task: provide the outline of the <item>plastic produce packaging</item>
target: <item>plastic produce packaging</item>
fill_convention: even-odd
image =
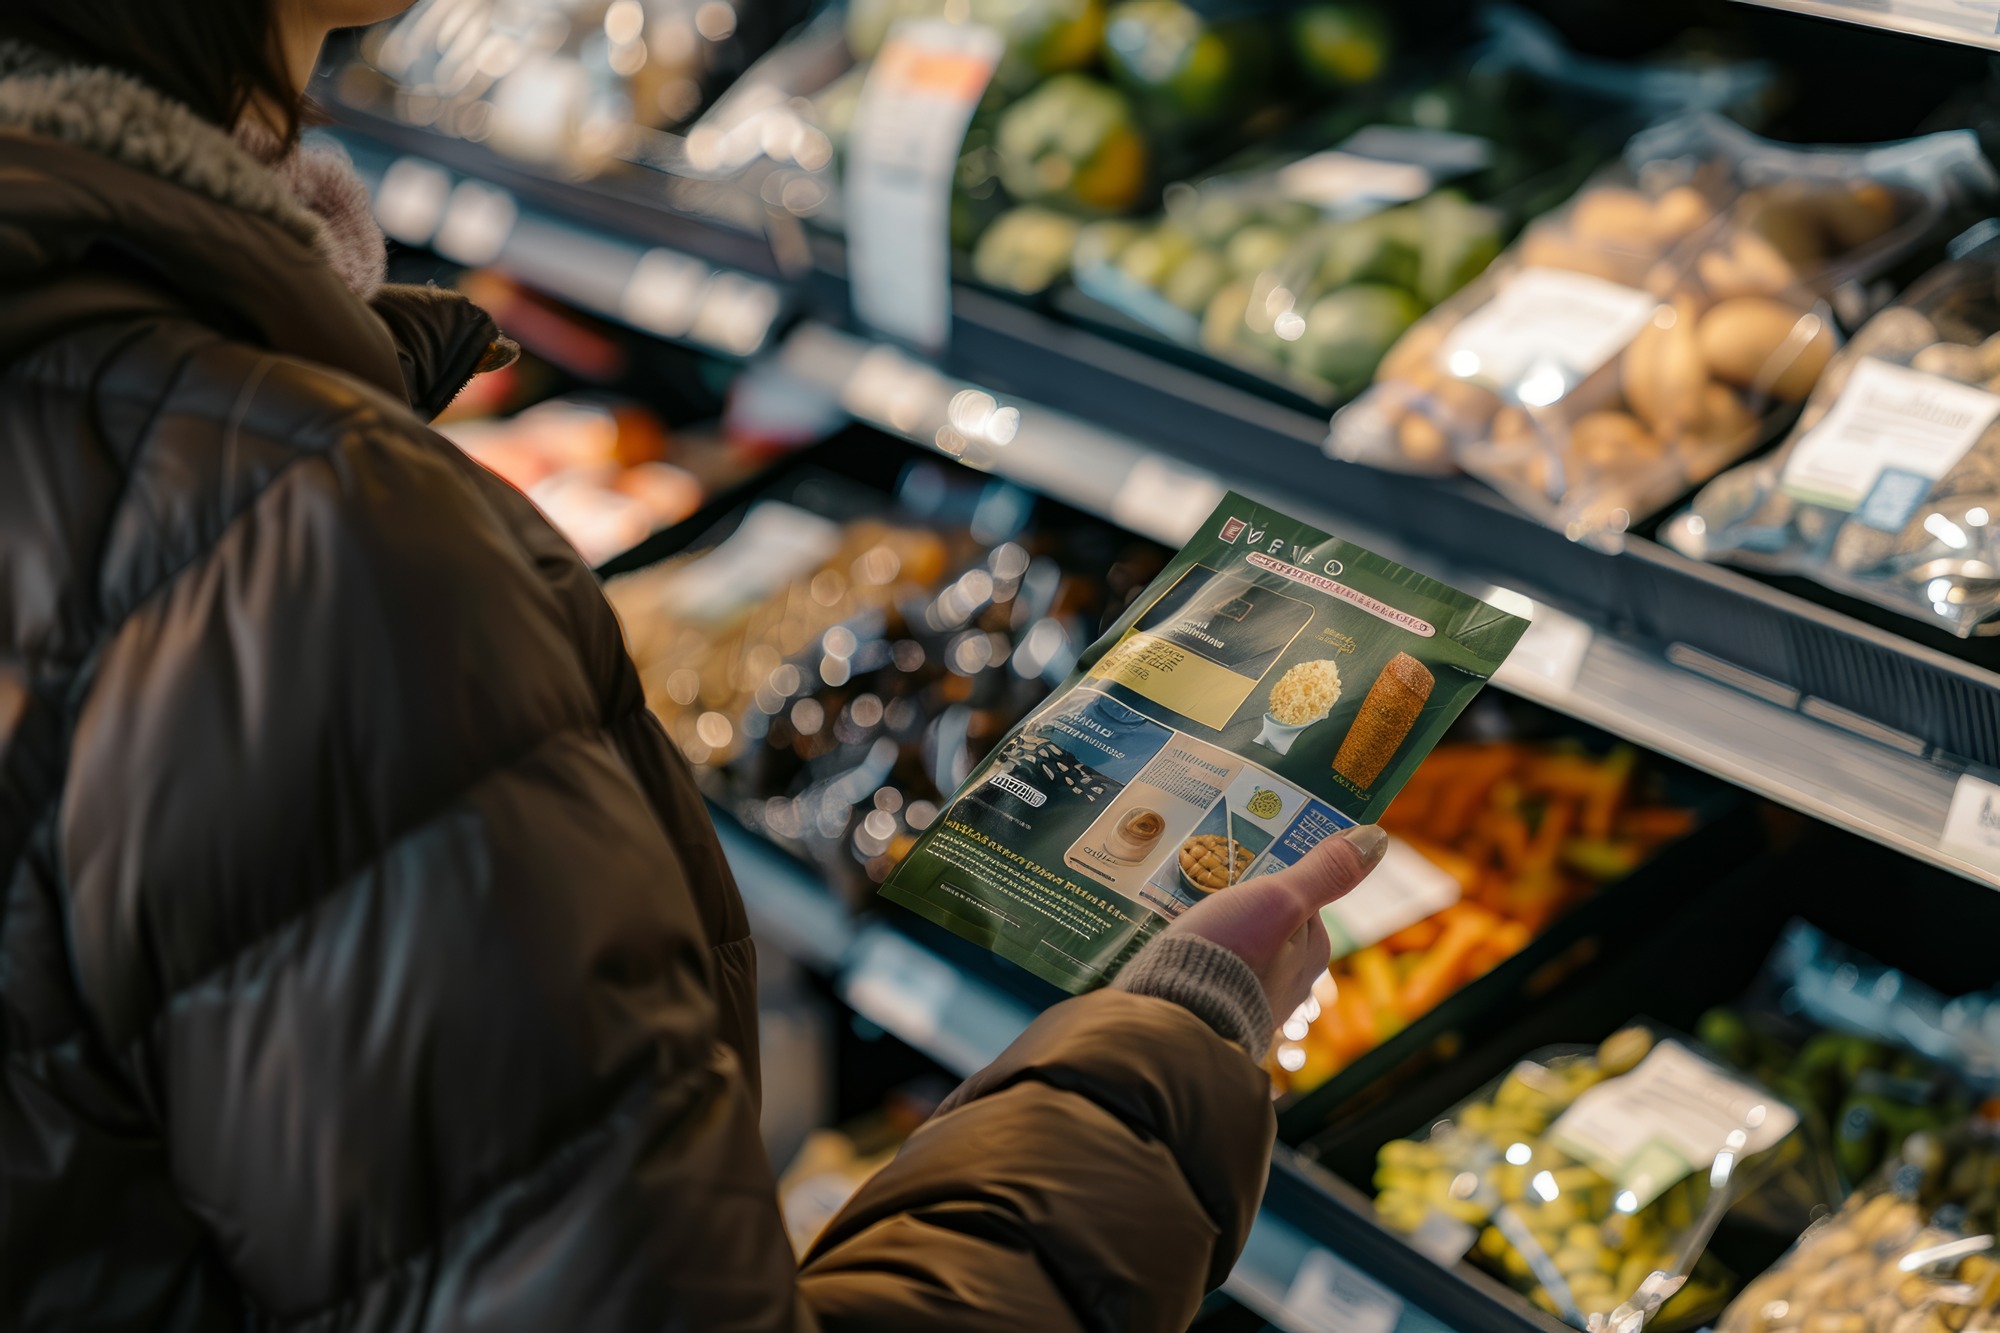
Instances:
[[[1663,1325],[1684,1325],[1713,1314],[1726,1293],[1726,1278],[1701,1256],[1726,1209],[1798,1151],[1796,1113],[1764,1088],[1718,1067],[1679,1041],[1633,1025],[1597,1046],[1539,1051],[1434,1124],[1426,1138],[1384,1144],[1375,1177],[1377,1217],[1441,1262],[1468,1254],[1577,1328],[1631,1330],[1657,1315]]]
[[[1390,859],[1359,889],[1325,911],[1336,958],[1313,1001],[1292,1016],[1272,1057],[1274,1080],[1283,1092],[1306,1092],[1516,953],[1573,905],[1634,870],[1664,844],[1693,830],[1694,812],[1659,802],[1634,750],[1622,746],[1599,756],[1574,743],[1506,742],[1442,745],[1418,768],[1381,821],[1395,838]]]
[[[1948,1333],[1993,1329],[2000,1320],[2000,1262],[1991,1253],[1993,1237],[1953,1223],[1946,1211],[1929,1212],[1917,1196],[1913,1170],[1896,1170],[1876,1187],[1853,1195],[1839,1212],[1812,1227],[1777,1265],[1748,1284],[1715,1325],[1718,1333]]]
[[[1572,53],[1539,19],[1495,5],[1481,12],[1487,39],[1465,61],[1415,87],[1388,94],[1357,94],[1287,138],[1292,154],[1257,148],[1213,176],[1168,187],[1162,213],[1147,222],[1100,221],[1083,228],[1074,256],[1074,282],[1086,295],[1180,344],[1201,350],[1330,407],[1366,388],[1383,353],[1415,319],[1480,274],[1524,221],[1559,205],[1639,127],[1674,112],[1743,101],[1770,77],[1756,64],[1610,63]],[[980,242],[981,280],[1022,291],[1035,291],[1062,274],[1058,231],[1037,218],[1007,214]]]
[[[1957,256],[1933,270],[1864,326],[1831,364],[1781,449],[1714,479],[1663,531],[1667,541],[1689,555],[1777,573],[1801,574],[1844,594],[1860,597],[1967,637],[2000,629],[2000,381],[2000,223],[1986,223],[1961,239]]]
[[[1832,302],[1852,303],[1861,283],[1949,224],[1955,202],[1995,181],[1969,132],[1951,132],[1875,148],[1800,149],[1764,141],[1716,116],[1700,114],[1657,127],[1630,142],[1625,163],[1586,186],[1562,212],[1540,220],[1482,278],[1415,325],[1384,358],[1374,387],[1335,417],[1328,447],[1339,458],[1410,470],[1469,472],[1492,485],[1529,513],[1579,539],[1611,538],[1748,452],[1814,387],[1838,344]]]
[[[976,768],[884,886],[884,895],[1075,992],[1105,981],[1177,913],[1217,892],[1293,864],[1324,838],[1379,816],[1419,762],[1517,643],[1526,621],[1232,493],[1109,631],[1083,655],[1061,687]]]

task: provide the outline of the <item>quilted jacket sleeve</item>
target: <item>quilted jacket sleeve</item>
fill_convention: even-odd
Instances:
[[[721,895],[711,831],[671,825],[639,775],[686,777],[631,691],[614,624],[580,567],[520,539],[517,514],[451,450],[372,397],[281,359],[224,351],[197,358],[152,421],[101,562],[103,613],[114,623],[76,724],[61,826],[76,970],[96,1022],[160,1125],[177,1188],[253,1307],[276,1329],[438,1330],[1179,1327],[1240,1246],[1270,1140],[1270,1113],[1252,1063],[1171,1004],[1103,994],[1056,1010],[955,1100],[840,1221],[801,1279],[782,1233],[749,1086],[716,998],[713,921]]]

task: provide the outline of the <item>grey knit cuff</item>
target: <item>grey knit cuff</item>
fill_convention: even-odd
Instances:
[[[1197,935],[1161,935],[1144,946],[1117,974],[1112,988],[1168,1000],[1191,1011],[1227,1040],[1242,1045],[1254,1060],[1262,1062],[1277,1024],[1255,973],[1240,957],[1227,948]]]

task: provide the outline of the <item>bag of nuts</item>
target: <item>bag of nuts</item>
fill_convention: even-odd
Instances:
[[[1950,257],[1864,325],[1830,365],[1781,449],[1712,480],[1662,531],[1667,542],[1688,555],[1779,573],[1803,574],[1828,587],[1925,620],[1964,637],[2000,630],[2000,368],[2000,221],[1987,221],[1953,242]]]
[[[1537,221],[1485,275],[1414,326],[1385,357],[1371,389],[1334,418],[1328,448],[1336,457],[1406,470],[1472,473],[1533,515],[1581,540],[1610,540],[1750,451],[1810,392],[1838,346],[1834,306],[1862,308],[1861,284],[1947,225],[1959,200],[1999,184],[1969,132],[1950,132],[1875,148],[1791,149],[1706,113],[1676,120],[1635,137],[1621,166],[1600,176],[1559,211]]]

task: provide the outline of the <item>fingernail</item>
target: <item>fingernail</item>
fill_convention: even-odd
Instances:
[[[1372,866],[1379,862],[1385,854],[1388,843],[1388,834],[1379,826],[1371,824],[1352,827],[1343,831],[1341,835],[1353,845],[1359,853],[1365,866]]]

